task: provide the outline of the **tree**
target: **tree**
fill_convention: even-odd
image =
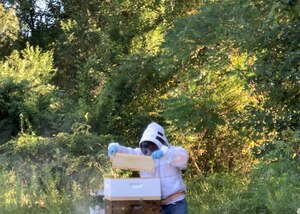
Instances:
[[[260,145],[274,135],[273,121],[287,123],[288,127],[297,127],[299,109],[294,104],[298,97],[298,85],[296,79],[296,74],[299,68],[297,43],[299,38],[294,36],[298,34],[297,5],[292,2],[285,4],[281,2],[264,1],[238,2],[230,0],[216,3],[210,0],[201,7],[199,13],[177,21],[172,29],[168,33],[163,46],[164,56],[159,60],[160,69],[171,87],[170,92],[165,95],[167,101],[163,111],[166,118],[177,130],[181,128],[177,137],[186,143],[192,153],[196,152],[191,159],[196,163],[201,163],[202,168],[197,166],[199,171],[230,169],[232,164],[231,159],[225,158],[232,156],[238,168],[244,162],[251,161],[250,149],[256,144]],[[285,95],[279,96],[282,100],[289,98],[288,104],[282,101],[278,102],[278,89]],[[279,86],[275,88],[269,84],[263,83],[265,80]],[[285,69],[289,70],[290,78],[286,81],[286,73]],[[274,72],[279,69],[284,68],[274,76]],[[244,161],[240,154],[246,154]],[[218,160],[225,160],[220,165]],[[270,76],[264,75],[267,70]],[[273,111],[274,107],[281,110]],[[277,40],[279,31],[281,36]],[[273,15],[282,11],[274,17]],[[280,63],[285,62],[282,67]],[[183,137],[180,132],[184,132]]]
[[[0,60],[4,57],[10,53],[12,44],[18,37],[19,30],[17,18],[15,14],[15,10],[11,9],[6,9],[2,3],[0,3],[0,54]]]
[[[299,129],[300,125],[300,117],[299,119],[300,108],[298,104],[300,97],[299,70],[300,65],[299,61],[300,53],[299,45],[300,40],[299,35],[300,30],[299,9],[299,1],[275,2],[270,1],[271,10],[266,11],[265,15],[267,18],[261,25],[261,36],[255,36],[253,40],[246,40],[247,44],[245,46],[249,51],[257,53],[258,59],[255,63],[255,75],[249,78],[249,83],[255,85],[256,89],[256,93],[259,97],[262,95],[268,97],[262,105],[264,109],[262,114],[264,115],[263,122],[263,126],[270,131],[280,132],[290,128],[295,129]],[[253,43],[261,45],[253,49]],[[261,120],[262,118],[257,117],[256,120]]]
[[[29,43],[35,46],[37,45],[44,49],[48,48],[55,40],[55,39],[60,32],[59,29],[59,21],[61,17],[62,9],[61,1],[57,0],[4,0],[7,7],[14,8],[19,21],[20,33],[20,37],[18,41],[19,45],[22,49],[28,41]]]
[[[25,49],[19,52],[15,51],[5,60],[0,62],[0,104],[1,108],[0,113],[1,144],[5,143],[11,137],[16,135],[21,131],[32,133],[38,130],[42,125],[47,117],[48,113],[51,109],[50,105],[54,100],[50,94],[55,90],[55,87],[49,84],[55,73],[55,69],[53,69],[53,60],[51,51],[43,53],[38,47],[35,48],[28,45]],[[53,106],[51,107],[54,109],[57,107]]]
[[[163,77],[160,74],[161,69],[156,66],[156,58],[159,58],[159,48],[166,30],[171,26],[176,17],[185,16],[199,3],[192,1],[187,1],[183,4],[178,1],[167,2],[159,1],[141,1],[137,2],[129,1],[112,1],[102,5],[103,16],[99,17],[104,21],[100,22],[111,39],[118,47],[118,59],[110,71],[102,91],[96,99],[94,110],[92,112],[92,123],[94,128],[102,133],[114,133],[117,135],[126,135],[127,138],[138,138],[142,127],[148,122],[155,119],[164,122],[159,115],[161,111],[160,92],[165,89]],[[169,6],[174,3],[172,7]]]

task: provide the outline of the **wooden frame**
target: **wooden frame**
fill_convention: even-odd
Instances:
[[[115,169],[123,169],[135,171],[143,171],[154,172],[154,161],[152,157],[151,156],[139,155],[125,154],[121,153],[117,153],[111,158],[112,162],[112,168]]]

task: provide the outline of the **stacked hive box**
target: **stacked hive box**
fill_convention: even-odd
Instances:
[[[131,201],[115,201],[105,200],[105,213],[112,214],[110,213],[117,214],[144,214],[159,214],[160,212],[160,206],[158,201],[147,201],[149,200],[143,201],[135,201],[137,200]]]
[[[105,214],[129,214],[133,213],[150,214],[160,214],[160,200],[161,194],[160,183],[160,179],[156,178],[127,178],[123,179],[111,178],[104,178],[104,183]],[[138,170],[147,171],[154,171],[154,162],[151,157],[121,154],[117,154],[113,159],[113,168]]]

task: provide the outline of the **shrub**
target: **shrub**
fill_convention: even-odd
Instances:
[[[243,192],[247,186],[247,179],[233,174],[225,174],[218,173],[207,176],[202,176],[196,179],[192,179],[187,181],[187,197],[189,205],[189,213],[194,214],[201,214],[234,213],[230,211],[233,202],[241,192]]]
[[[271,142],[267,142],[256,150],[256,154],[260,159],[260,163],[252,169],[249,175],[249,183],[246,189],[238,194],[236,196],[232,202],[226,205],[230,213],[242,213],[240,214],[256,213],[267,214],[296,213],[299,207],[300,201],[300,180],[299,176],[300,168],[299,170],[300,160],[299,154],[300,138],[300,133],[298,130],[292,131],[288,130],[280,134],[277,139]]]
[[[87,126],[77,124],[73,129],[73,133],[61,133],[51,138],[45,138],[31,134],[21,134],[1,147],[2,154],[0,156],[0,185],[4,187],[0,191],[0,212],[5,213],[39,213],[43,212],[52,213],[83,213],[87,205],[88,208],[90,189],[97,189],[103,187],[103,178],[110,173],[109,168],[109,160],[106,154],[106,145],[110,138],[109,136],[99,136],[89,133]]]

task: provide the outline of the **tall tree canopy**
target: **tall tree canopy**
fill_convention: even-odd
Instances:
[[[18,21],[16,14],[14,9],[6,9],[3,4],[0,3],[0,60],[5,56],[9,54],[10,53],[10,49],[13,43],[18,37],[19,30]]]
[[[11,53],[2,53],[2,76],[12,74],[14,81],[28,78],[33,83],[42,79],[46,82],[37,82],[46,90],[47,83],[60,89],[59,98],[66,98],[59,104],[61,117],[70,119],[68,124],[76,121],[87,123],[95,134],[110,134],[120,137],[127,143],[132,143],[139,138],[142,125],[155,119],[165,125],[170,134],[170,139],[182,144],[191,151],[193,171],[200,173],[248,170],[252,163],[251,149],[262,146],[288,129],[298,130],[299,124],[299,0],[283,1],[236,1],[232,0],[220,1],[209,0],[197,1],[131,1],[127,0],[117,1],[48,0],[42,1],[10,0],[1,5],[0,14],[7,20],[1,27],[1,40],[5,41],[5,47],[10,46],[16,50]],[[20,32],[12,9],[4,9],[4,6],[14,8],[19,21]],[[25,60],[23,49],[30,52],[29,60]],[[11,74],[11,70],[19,70],[23,72]],[[12,46],[12,41],[17,39],[18,45]],[[15,28],[8,28],[8,20]],[[34,63],[28,65],[28,61],[34,62],[39,61],[38,65]],[[43,97],[42,90],[35,90]],[[33,50],[42,51],[36,55]],[[46,55],[51,58],[43,60]],[[70,129],[59,127],[65,131]]]

